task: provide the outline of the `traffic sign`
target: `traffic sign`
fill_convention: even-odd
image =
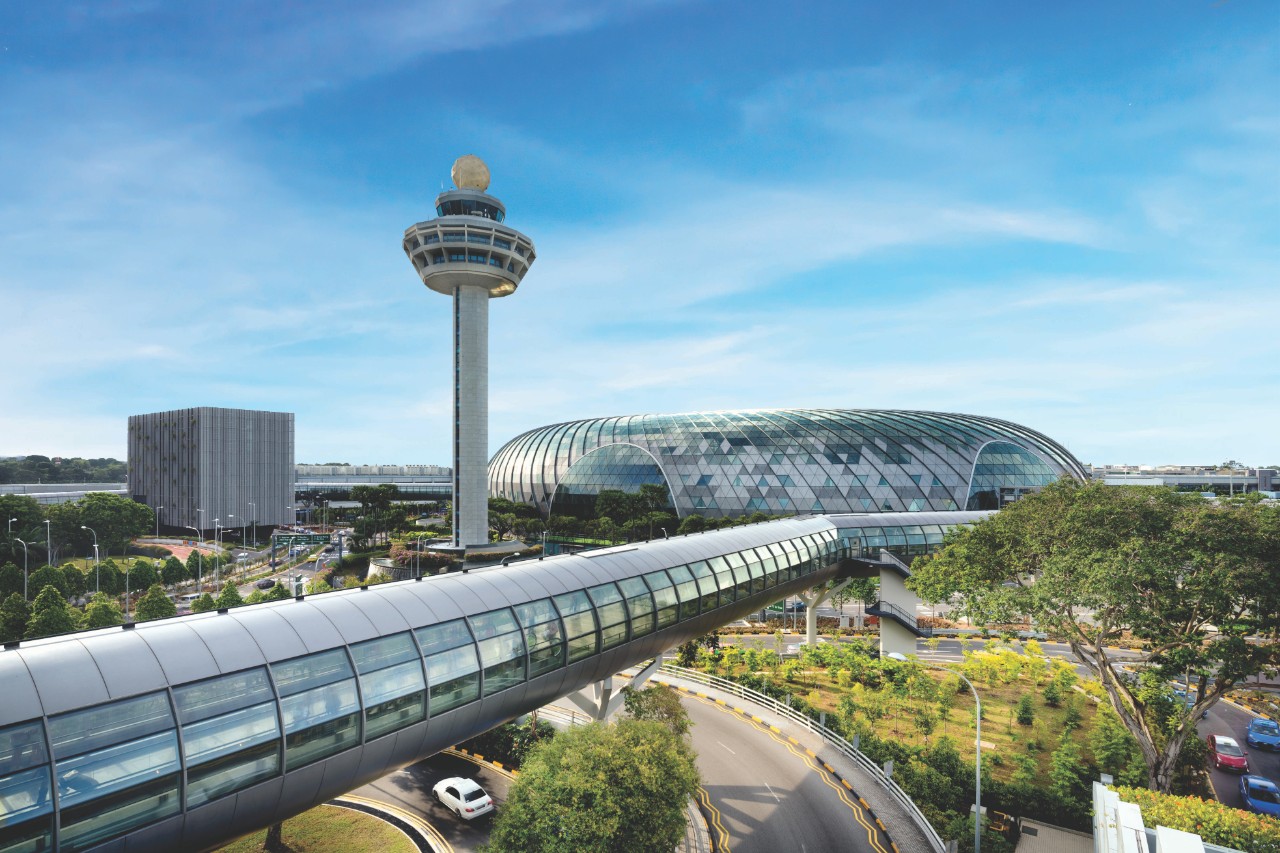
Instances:
[[[329,534],[274,534],[272,543],[277,546],[290,547],[301,545],[322,545],[331,543],[331,538]]]

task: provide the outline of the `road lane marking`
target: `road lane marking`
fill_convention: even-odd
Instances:
[[[716,741],[717,743],[729,752],[734,755],[738,754],[722,742]]]
[[[736,714],[730,709],[707,698],[699,698],[698,701],[729,714],[768,736],[798,758],[817,774],[824,784],[836,792],[838,797],[851,811],[857,823],[863,827],[866,832],[868,843],[877,853],[890,853],[880,841],[881,832],[889,841],[887,831],[877,817],[875,822],[880,824],[880,831],[866,819],[867,815],[849,795],[843,787],[835,783],[830,775],[824,772],[817,761],[806,754],[806,750],[799,748],[798,741],[791,737],[779,737],[777,727],[755,724],[747,714]]]
[[[782,802],[778,796],[767,782],[764,782],[765,787],[779,804]]]

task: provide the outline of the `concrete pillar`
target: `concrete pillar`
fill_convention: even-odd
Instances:
[[[454,501],[453,546],[465,547],[488,544],[487,472],[488,454],[487,419],[487,340],[489,293],[486,286],[456,286],[454,294],[454,426],[453,485]]]

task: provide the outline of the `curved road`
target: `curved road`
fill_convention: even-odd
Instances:
[[[808,751],[767,727],[709,699],[685,695],[681,698],[694,724],[692,730],[706,797],[700,797],[707,808],[717,851],[724,853],[773,853],[780,850],[814,853],[837,850],[861,853],[893,853],[889,841],[854,796],[840,785]]]

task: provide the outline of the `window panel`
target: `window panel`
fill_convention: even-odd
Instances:
[[[518,605],[514,608],[519,623],[525,630],[525,642],[529,652],[529,677],[532,678],[563,666],[565,662],[565,644],[559,615],[550,599],[544,599],[526,604]]]
[[[653,594],[656,610],[658,628],[664,628],[677,622],[679,603],[672,583],[666,572],[659,571],[644,575],[644,579]]]
[[[680,619],[686,619],[692,618],[698,614],[700,595],[697,584],[687,566],[677,566],[667,570],[675,586],[677,597],[680,603]]]
[[[280,735],[275,700],[264,668],[257,668],[174,688],[174,700],[182,726],[184,762],[188,769],[187,806],[191,807],[240,790],[279,773]]]
[[[524,682],[525,677],[525,650],[520,627],[509,607],[468,618],[477,640],[483,674],[483,694],[487,696]]]
[[[261,667],[173,688],[174,701],[180,723],[184,725],[234,711],[242,708],[267,702],[274,702],[275,698],[265,668]]]
[[[717,607],[719,595],[718,588],[713,571],[707,562],[699,561],[688,566],[697,581],[701,595],[700,611],[705,613]]]
[[[631,624],[631,636],[634,638],[647,635],[655,629],[655,611],[653,598],[646,584],[639,578],[634,577],[621,580],[618,585],[626,598]]]
[[[51,771],[41,723],[37,721],[0,729],[0,816],[0,851],[22,853],[51,850],[53,816]]]
[[[568,662],[573,663],[597,652],[597,624],[594,610],[585,592],[578,591],[555,596],[553,599],[562,617],[567,644]]]
[[[589,596],[595,604],[600,624],[602,650],[610,649],[627,641],[627,613],[622,594],[614,584],[610,583],[588,589]]]
[[[336,649],[272,664],[271,670],[282,698],[280,703],[285,737],[286,768],[292,770],[358,744],[360,737],[360,706],[355,678],[344,649]]]

